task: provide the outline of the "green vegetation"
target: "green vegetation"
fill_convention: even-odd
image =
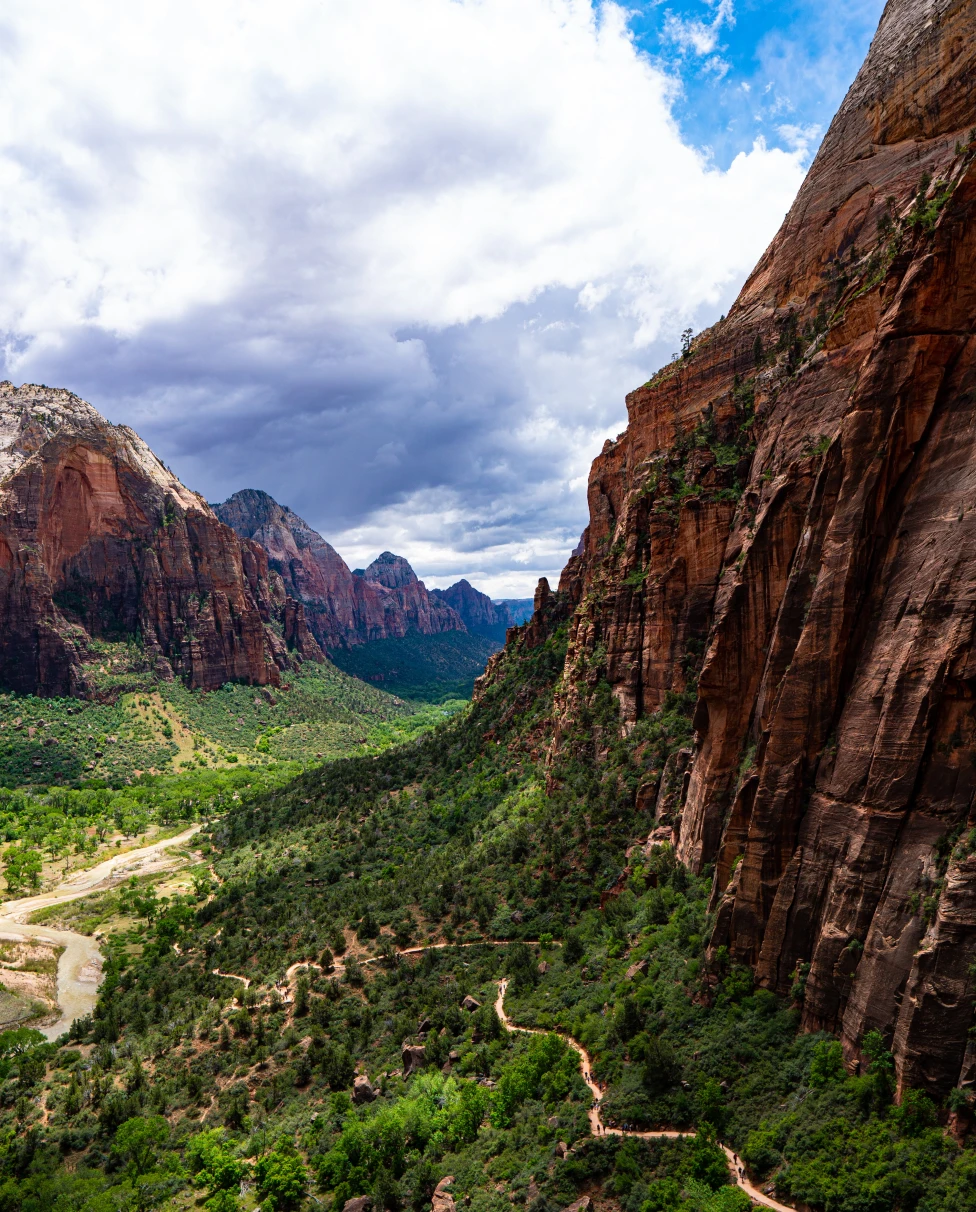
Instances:
[[[755,381],[736,379],[726,407],[705,409],[694,428],[680,435],[669,449],[653,464],[644,482],[642,494],[653,498],[653,513],[676,523],[681,506],[688,500],[737,502],[742,496],[755,447],[753,430],[755,415]],[[641,583],[632,572],[625,583],[638,588]]]
[[[195,778],[235,780],[211,806],[207,864],[189,872],[185,891],[162,896],[156,876],[75,904],[76,920],[115,924],[104,944],[106,977],[94,1015],[76,1023],[60,1049],[30,1036],[0,1052],[0,1211],[112,1212],[205,1207],[210,1212],[341,1207],[350,1198],[368,1194],[377,1212],[424,1212],[440,1179],[452,1174],[454,1199],[478,1212],[556,1212],[590,1193],[624,1212],[745,1212],[749,1202],[730,1182],[717,1138],[730,1143],[781,1196],[829,1212],[946,1212],[973,1209],[973,1151],[960,1149],[935,1124],[939,1109],[915,1092],[893,1105],[891,1059],[880,1036],[865,1038],[866,1071],[849,1077],[830,1035],[797,1035],[798,1015],[720,952],[708,959],[710,873],[691,877],[666,846],[630,851],[653,823],[638,806],[637,788],[666,776],[668,758],[689,741],[697,653],[688,653],[688,688],[622,738],[611,688],[597,681],[548,765],[543,750],[567,646],[564,626],[537,648],[508,651],[480,702],[402,745],[278,778],[279,769],[200,771]],[[606,1089],[603,1118],[617,1125],[694,1127],[694,1139],[662,1140],[589,1136],[587,1090],[561,1033],[583,1042]],[[509,1035],[492,1008],[500,977],[510,977],[506,1011],[537,1035]],[[357,1069],[372,1082],[365,1101],[352,1102]],[[438,943],[407,959],[399,950]]]
[[[332,661],[343,671],[394,694],[408,699],[436,703],[470,698],[475,680],[483,671],[488,659],[500,647],[497,642],[481,636],[455,631],[428,636],[412,631],[402,638],[377,641],[332,653]]]
[[[417,734],[444,717],[440,712],[398,699],[345,674],[330,664],[307,663],[283,677],[281,688],[256,688],[230,683],[212,692],[190,691],[179,682],[151,682],[139,691],[125,690],[132,645],[104,645],[99,668],[122,671],[114,676],[117,696],[107,701],[48,699],[0,693],[0,786],[106,784],[117,787],[143,774],[220,768],[242,763],[252,766],[278,762],[322,761],[356,752],[372,751]],[[442,710],[458,710],[459,702],[444,702]]]

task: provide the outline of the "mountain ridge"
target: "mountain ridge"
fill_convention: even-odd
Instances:
[[[258,545],[240,541],[198,494],[186,489],[130,428],[109,424],[91,405],[65,390],[3,382],[0,393],[0,683],[23,694],[92,694],[90,639],[139,634],[148,668],[164,679],[180,676],[192,687],[210,689],[232,680],[274,686],[296,657],[321,661],[322,654],[306,626],[303,607],[285,593],[280,577],[270,574],[265,553]]]
[[[463,579],[446,589],[428,590],[405,558],[385,550],[365,569],[350,570],[338,552],[304,520],[261,490],[247,489],[234,493],[227,501],[212,506],[215,513],[241,536],[259,543],[267,552],[271,567],[282,576],[287,591],[304,604],[310,627],[323,648],[330,653],[367,643],[404,638],[410,630],[429,637],[452,631],[468,631],[502,644],[512,620],[504,604],[497,604]]]

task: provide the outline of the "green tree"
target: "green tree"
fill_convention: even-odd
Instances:
[[[234,1192],[228,1189],[219,1189],[205,1201],[204,1206],[208,1212],[240,1212],[241,1206],[240,1200]]]
[[[130,1176],[134,1179],[150,1170],[155,1162],[158,1151],[169,1138],[169,1125],[161,1115],[152,1115],[147,1117],[139,1116],[128,1119],[118,1127],[114,1138],[113,1150],[127,1161]]]
[[[578,931],[566,931],[563,940],[563,959],[566,964],[575,964],[581,960],[585,953],[584,945]]]
[[[220,1128],[205,1131],[193,1136],[188,1143],[186,1156],[188,1165],[195,1176],[195,1183],[206,1188],[211,1199],[221,1193],[236,1190],[248,1175],[248,1165],[232,1153],[228,1146],[224,1129]],[[221,1207],[210,1212],[223,1212]]]
[[[307,1184],[307,1173],[304,1165],[292,1146],[283,1142],[272,1152],[258,1159],[254,1170],[257,1186],[271,1212],[278,1212],[296,1206],[304,1196]]]
[[[847,1075],[844,1065],[843,1050],[840,1041],[831,1039],[820,1040],[814,1047],[810,1068],[810,1085],[814,1087],[822,1087],[835,1082],[845,1081]]]

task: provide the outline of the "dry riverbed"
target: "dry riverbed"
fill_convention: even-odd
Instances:
[[[0,982],[27,979],[33,966],[50,965],[53,957],[56,974],[44,974],[55,986],[54,998],[37,999],[32,1011],[28,996],[13,992],[0,996],[0,1019],[17,1011],[15,1002],[28,1008],[28,1013],[15,1021],[38,1026],[50,1040],[59,1037],[75,1019],[89,1014],[95,1006],[103,961],[95,937],[34,920],[41,912],[55,918],[58,908],[112,888],[132,876],[145,876],[169,869],[187,860],[186,852],[178,853],[198,830],[198,825],[175,836],[136,850],[110,856],[93,867],[73,874],[56,888],[31,897],[8,901],[0,907],[0,943],[19,952],[24,949],[24,961],[11,960],[11,968],[0,971]],[[26,954],[33,947],[38,955],[33,961]],[[45,951],[49,959],[40,958]]]

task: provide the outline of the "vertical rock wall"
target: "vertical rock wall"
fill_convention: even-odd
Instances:
[[[841,1031],[852,1064],[866,1030],[879,1028],[895,1049],[899,1081],[941,1094],[976,1077],[966,1034],[973,1021],[976,944],[976,651],[976,109],[976,6],[947,0],[890,0],[867,60],[834,122],[789,215],[728,316],[628,400],[628,427],[594,462],[589,485],[590,522],[581,551],[565,569],[559,590],[574,610],[560,709],[568,718],[599,676],[611,682],[626,730],[656,712],[693,702],[695,738],[688,771],[667,793],[680,858],[697,870],[714,863],[715,939],[777,992],[803,987],[804,1024]],[[642,790],[641,803],[652,803],[676,767]]]
[[[65,391],[0,383],[0,661],[0,685],[22,692],[44,695],[87,694],[91,689],[85,667],[90,639],[138,638],[160,677],[181,676],[191,687],[215,688],[227,681],[277,685],[280,670],[290,665],[289,647],[305,657],[323,659],[307,628],[302,607],[287,598],[279,576],[269,573],[266,554],[257,544],[242,541],[172,475],[132,431],[106,422],[92,407]]]

